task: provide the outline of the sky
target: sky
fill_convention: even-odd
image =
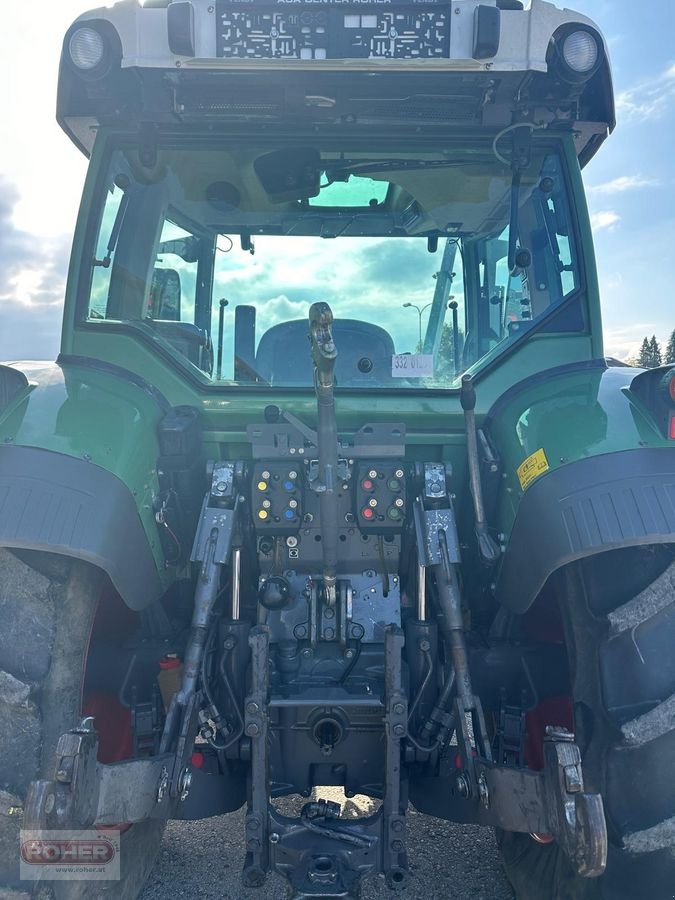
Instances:
[[[623,359],[636,355],[643,336],[654,334],[664,344],[675,323],[675,0],[653,0],[641,7],[623,0],[568,0],[565,4],[595,19],[608,40],[614,73],[618,123],[616,131],[584,171],[594,230],[601,289],[606,353]],[[74,18],[87,8],[86,0],[34,0],[30,3],[7,3],[0,32],[0,63],[3,109],[0,119],[0,359],[54,358],[58,351],[60,324],[70,245],[86,166],[85,160],[57,126],[54,116],[58,64],[63,34]]]

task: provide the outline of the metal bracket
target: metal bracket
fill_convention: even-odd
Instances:
[[[551,826],[549,830],[556,838],[580,875],[584,877],[596,877],[602,874],[606,867],[608,846],[606,823],[601,795],[584,792],[580,750],[574,741],[574,736],[565,729],[548,726],[544,742],[544,776],[546,800]]]
[[[477,758],[474,765],[475,781],[463,799],[479,803],[474,816],[463,820],[499,827],[511,831],[552,834],[580,877],[597,877],[605,871],[608,849],[607,832],[602,800],[599,794],[584,792],[580,751],[571,733],[558,727],[548,728],[544,748],[545,766],[543,772],[535,772],[529,769],[498,766],[482,758]]]
[[[269,816],[268,803],[269,781],[268,727],[269,721],[269,627],[256,625],[249,633],[249,645],[251,649],[251,690],[245,701],[245,734],[251,741],[251,763],[250,792],[246,822],[246,855],[243,873],[244,883],[250,887],[260,886],[264,882],[269,866]]]
[[[168,754],[107,765],[97,763],[98,737],[91,718],[86,718],[80,727],[62,735],[57,744],[54,780],[35,780],[29,787],[24,810],[24,828],[36,831],[51,829],[77,830],[96,826],[138,822],[152,818],[165,819],[171,817],[173,806],[169,793],[169,775],[175,758]]]
[[[418,558],[422,566],[428,567],[442,564],[441,539],[445,541],[447,547],[450,564],[460,564],[461,558],[456,522],[452,506],[439,509],[425,509],[419,496],[414,502],[413,509],[416,535]]]

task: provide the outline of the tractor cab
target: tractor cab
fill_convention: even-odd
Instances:
[[[586,358],[601,356],[595,276],[579,168],[594,154],[615,122],[605,42],[590,21],[537,0],[526,10],[521,3],[456,0],[450,3],[284,5],[186,2],[126,4],[81,16],[66,35],[60,77],[59,120],[71,139],[92,156],[81,267],[72,280],[63,353],[119,361],[130,341],[140,362],[176,373],[189,389],[312,388],[305,319],[310,303],[318,299],[331,303],[341,352],[336,371],[337,388],[403,392],[457,390],[463,372],[482,377],[533,340],[570,338],[568,356]]]

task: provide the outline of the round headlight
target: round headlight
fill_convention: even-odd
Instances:
[[[70,38],[69,45],[69,54],[72,62],[76,68],[85,71],[91,71],[97,68],[102,62],[105,56],[106,48],[103,37],[96,29],[88,27],[81,27],[74,31]]]
[[[572,71],[579,74],[589,73],[596,65],[599,57],[599,49],[597,41],[589,31],[577,31],[568,35],[564,40],[562,48],[562,55],[565,62]]]

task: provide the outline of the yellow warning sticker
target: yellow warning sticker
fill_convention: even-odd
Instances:
[[[523,491],[527,490],[531,483],[540,476],[549,470],[549,464],[543,448],[530,455],[518,468],[517,473],[521,487]]]

